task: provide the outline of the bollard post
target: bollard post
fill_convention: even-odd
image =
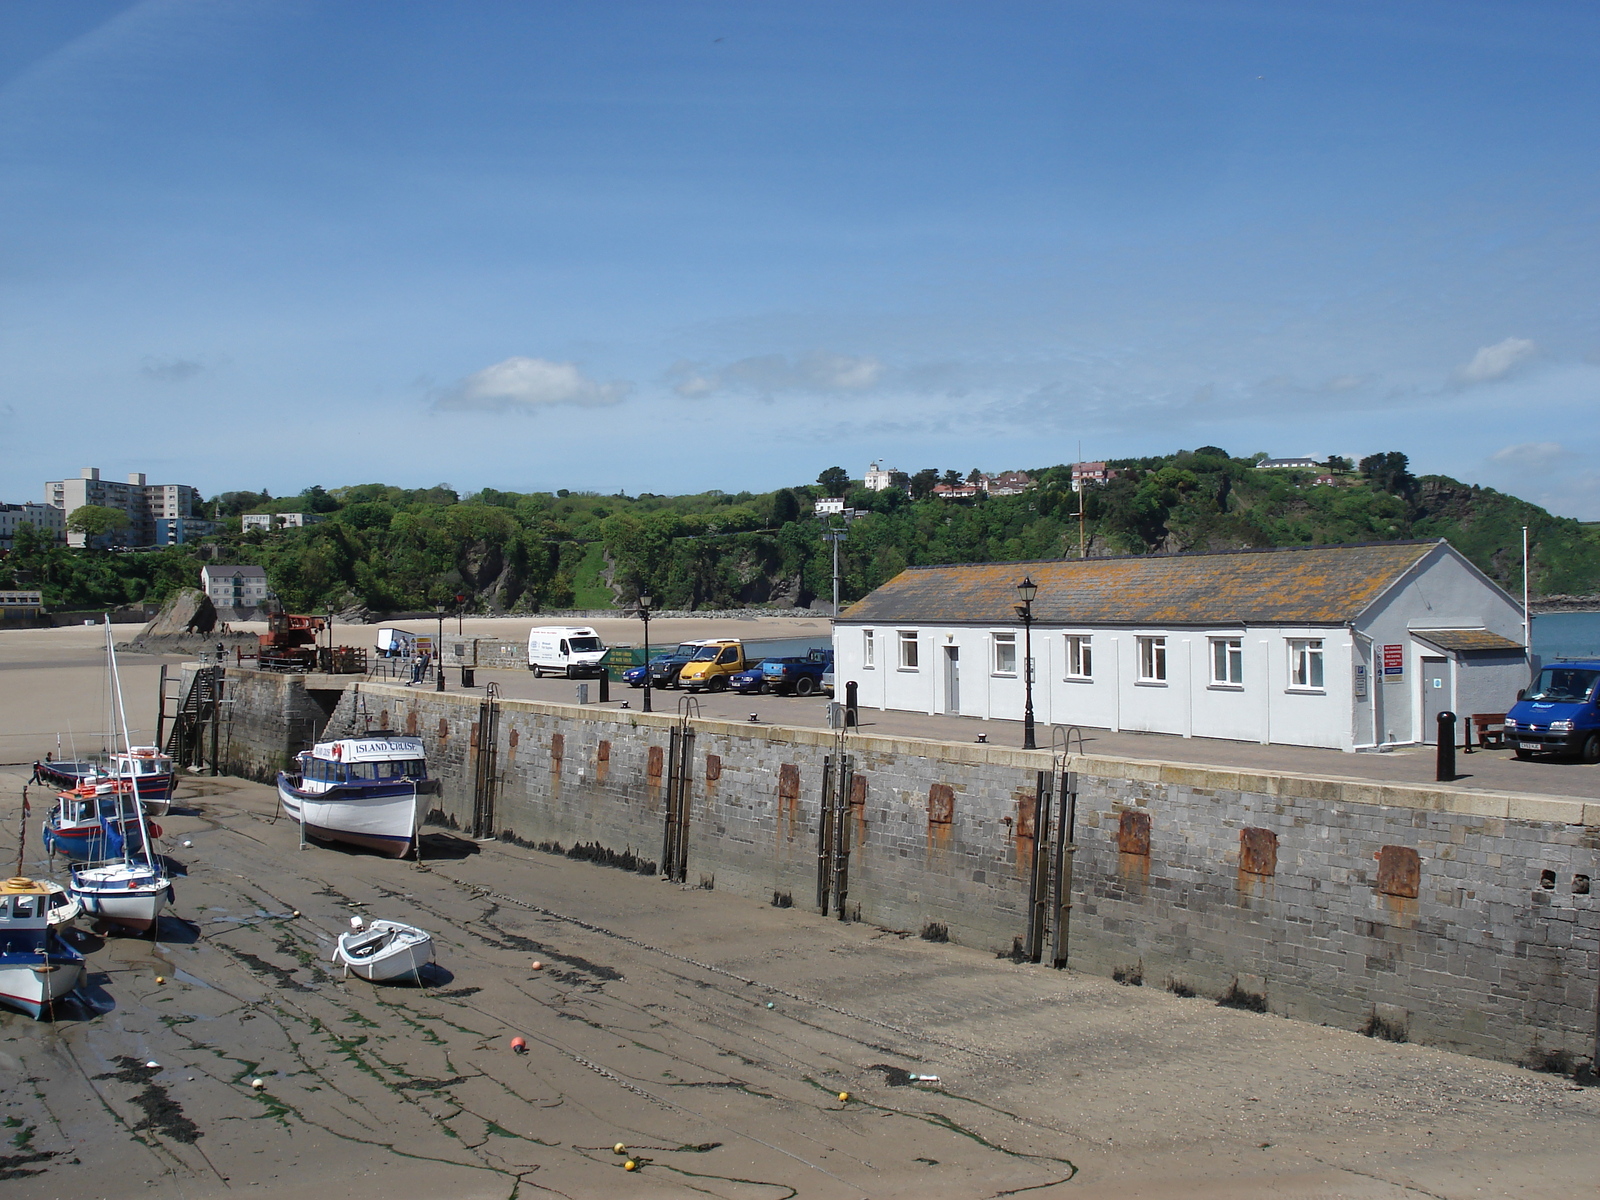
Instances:
[[[859,727],[858,702],[858,685],[856,681],[847,681],[845,691],[846,696],[845,709],[845,727],[850,728]]]
[[[585,705],[589,703],[589,685],[585,683],[576,684],[576,697],[578,705]]]
[[[608,703],[610,699],[610,676],[608,667],[602,667],[598,683],[598,698],[600,703]]]
[[[1451,782],[1456,778],[1455,763],[1455,746],[1454,741],[1456,717],[1453,712],[1446,711],[1438,714],[1437,719],[1436,753],[1436,781]]]

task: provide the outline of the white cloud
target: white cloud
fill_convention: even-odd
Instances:
[[[1524,472],[1542,473],[1555,468],[1562,463],[1576,456],[1559,443],[1551,442],[1537,442],[1516,444],[1505,447],[1491,455],[1491,461]]]
[[[1501,342],[1480,348],[1471,360],[1455,372],[1455,378],[1459,383],[1467,385],[1491,381],[1505,376],[1516,367],[1538,353],[1540,348],[1530,339],[1508,337]]]
[[[602,406],[619,403],[630,393],[632,385],[624,381],[600,382],[587,378],[574,363],[515,356],[470,374],[436,398],[434,407],[443,410],[466,411],[533,411],[553,405]]]
[[[719,368],[685,361],[677,363],[667,372],[676,393],[687,398],[698,398],[722,391],[741,391],[769,394],[781,391],[799,391],[817,393],[866,391],[880,382],[885,372],[884,364],[877,357],[847,355],[816,351],[794,359],[778,354],[748,357]]]

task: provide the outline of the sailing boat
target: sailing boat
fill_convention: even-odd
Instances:
[[[107,841],[113,849],[120,847],[122,860],[72,868],[68,892],[81,903],[83,911],[106,922],[139,932],[154,932],[161,909],[174,900],[173,886],[153,851],[151,836],[139,791],[139,776],[130,778],[140,838],[136,847],[111,825],[106,828]],[[109,618],[106,623],[106,648],[115,707],[114,719],[119,723],[124,749],[131,753],[131,741],[114,650]]]

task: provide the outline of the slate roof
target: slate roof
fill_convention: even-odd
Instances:
[[[1521,652],[1524,648],[1520,643],[1482,628],[1468,629],[1430,630],[1415,629],[1411,632],[1415,637],[1443,650],[1464,652],[1485,651],[1512,651]]]
[[[1196,554],[916,567],[905,570],[842,613],[838,621],[853,624],[1016,624],[1017,584],[1027,574],[1039,588],[1033,606],[1036,623],[1052,625],[1116,625],[1339,624],[1356,619],[1393,584],[1444,542],[1435,540]]]

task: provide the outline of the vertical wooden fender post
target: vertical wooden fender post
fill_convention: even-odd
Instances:
[[[1075,846],[1075,820],[1078,797],[1078,772],[1062,770],[1061,775],[1061,814],[1055,846],[1055,863],[1052,905],[1054,912],[1052,935],[1051,962],[1055,969],[1065,969],[1068,960]]]
[[[491,681],[485,685],[485,694],[480,706],[475,764],[473,807],[470,836],[478,840],[492,840],[496,835],[497,814],[496,810],[498,777],[497,758],[499,699],[497,683]]]
[[[1033,832],[1033,851],[1029,887],[1028,920],[1024,941],[1024,952],[1030,962],[1038,963],[1042,960],[1045,937],[1050,923],[1050,883],[1052,878],[1051,831],[1054,770],[1036,772]]]
[[[1074,842],[1078,788],[1078,773],[1067,769],[1071,732],[1057,725],[1053,731],[1051,769],[1036,773],[1033,844],[1024,950],[1028,960],[1037,964],[1046,961],[1046,943],[1050,965],[1058,970],[1067,966],[1072,902]]]
[[[849,919],[847,906],[850,845],[849,803],[853,780],[853,757],[844,751],[845,730],[841,729],[835,736],[834,753],[825,757],[818,837],[817,900],[820,915],[828,915],[831,907],[841,921]]]
[[[663,848],[661,859],[661,872],[667,879],[681,884],[686,882],[693,756],[695,736],[687,710],[671,731],[667,769]]]

